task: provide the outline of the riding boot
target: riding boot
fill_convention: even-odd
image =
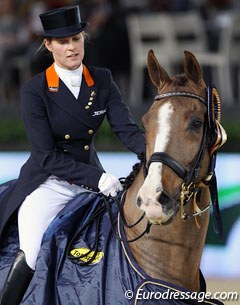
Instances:
[[[12,265],[6,280],[1,294],[0,301],[0,305],[19,305],[25,293],[32,278],[34,271],[27,265],[24,252],[21,249],[17,254],[15,259]]]

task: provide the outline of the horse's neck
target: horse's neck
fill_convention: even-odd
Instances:
[[[200,229],[197,227],[194,219],[184,222],[180,218],[179,212],[170,224],[161,226],[157,225],[153,225],[149,234],[130,244],[130,248],[135,259],[138,264],[149,276],[182,286],[187,289],[195,291],[199,291],[200,287],[199,278],[199,267],[206,235],[209,218],[208,212],[198,218]],[[140,173],[128,191],[124,208],[125,215],[129,223],[133,223],[141,216],[142,212],[136,206],[136,198],[138,190],[143,182],[143,177]],[[146,227],[146,220],[144,220],[132,229],[125,229],[127,238],[132,239],[142,233]],[[205,204],[208,203],[208,191],[204,190],[201,197]],[[192,213],[192,204],[190,201],[186,207],[186,213]]]

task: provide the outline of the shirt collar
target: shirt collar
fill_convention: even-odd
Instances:
[[[59,77],[64,81],[70,81],[71,77],[76,76],[82,77],[83,65],[81,64],[78,68],[74,70],[70,70],[59,67],[56,63],[54,63],[54,67]]]

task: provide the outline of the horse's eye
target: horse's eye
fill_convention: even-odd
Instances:
[[[198,119],[195,119],[191,121],[190,125],[190,129],[197,131],[198,130],[202,127],[203,123],[202,121]]]

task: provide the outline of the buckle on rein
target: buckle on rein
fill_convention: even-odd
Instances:
[[[200,229],[200,226],[196,217],[199,216],[200,216],[209,209],[210,209],[211,205],[210,203],[206,208],[205,207],[202,211],[198,206],[196,198],[198,191],[199,188],[192,182],[190,184],[186,186],[185,183],[182,183],[181,187],[180,200],[179,209],[180,207],[180,216],[183,221],[189,220],[193,218],[195,219],[195,222],[198,229]],[[185,213],[184,208],[184,207],[187,203],[193,196],[193,203],[194,213],[191,215]]]

